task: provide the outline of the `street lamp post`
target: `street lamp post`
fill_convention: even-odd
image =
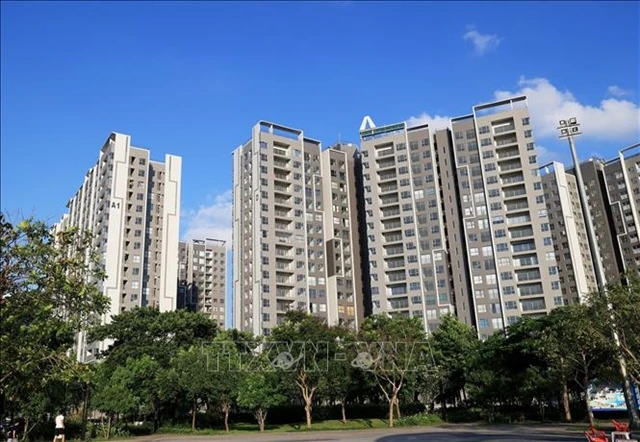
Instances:
[[[559,139],[567,138],[569,142],[576,178],[578,191],[587,233],[594,269],[599,291],[603,291],[606,284],[606,279],[601,260],[598,253],[598,246],[589,209],[584,183],[574,142],[574,137],[580,135],[579,124],[574,116],[573,117],[568,120],[559,120],[559,126],[560,134]]]
[[[606,289],[606,278],[602,262],[599,255],[597,241],[591,215],[588,204],[586,192],[574,141],[574,137],[581,135],[576,116],[566,120],[560,120],[558,129],[560,130],[559,138],[564,139],[568,139],[574,167],[579,196],[582,207],[582,212],[584,220],[599,292],[605,298],[607,307],[611,316],[611,323],[612,333],[617,350],[617,361],[619,368],[620,374],[623,380],[623,390],[631,426],[635,429],[640,422],[630,381],[627,372],[626,361],[621,351],[621,346],[614,319],[613,307],[607,298]]]

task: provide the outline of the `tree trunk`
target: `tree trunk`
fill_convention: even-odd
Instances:
[[[346,409],[345,411],[346,398],[343,398],[341,402],[342,421],[343,424],[346,424]]]
[[[266,413],[261,409],[263,408],[259,408],[256,413],[257,421],[258,419],[259,428],[260,432],[264,432],[265,428]]]
[[[196,423],[197,407],[197,399],[194,399],[192,411],[192,424],[191,428],[193,432],[194,431],[196,427]]]
[[[107,433],[106,438],[109,439],[110,439],[111,430],[112,422],[112,415],[110,412],[108,416],[107,427]]]
[[[154,428],[153,432],[155,433],[158,431],[159,425],[159,413],[157,409],[157,408],[154,407]]]
[[[583,384],[584,404],[585,404],[590,426],[593,427],[595,426],[594,416],[592,411],[589,405],[589,400],[588,389],[589,377],[587,373],[585,373],[583,379]]]
[[[306,425],[307,429],[311,429],[312,422],[311,417],[312,406],[311,402],[311,398],[305,398],[305,407],[306,421]]]
[[[395,406],[396,410],[397,418],[401,418],[401,414],[399,406],[399,398],[396,397],[395,402]]]
[[[223,406],[224,420],[225,430],[228,434],[229,430],[228,420],[230,408],[229,404],[224,404]]]
[[[564,422],[571,422],[572,418],[571,414],[569,396],[568,388],[566,380],[563,379],[562,384],[562,402],[564,417]]]
[[[394,395],[389,402],[389,418],[388,427],[391,428],[394,426],[394,405],[396,400],[396,396]]]

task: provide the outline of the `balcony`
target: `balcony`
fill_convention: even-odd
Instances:
[[[524,185],[522,185],[515,188],[511,188],[503,191],[503,196],[505,199],[517,197],[524,195],[527,193],[525,188]]]
[[[377,161],[377,168],[380,169],[384,169],[392,167],[395,167],[395,159],[393,158],[389,158],[381,160],[379,158]]]
[[[385,279],[387,283],[393,283],[406,281],[407,277],[406,278],[406,273],[403,271],[399,272],[395,272],[387,274]]]
[[[281,157],[286,157],[288,156],[288,152],[287,150],[274,147],[273,147],[272,151],[274,155],[283,156]]]
[[[286,186],[277,184],[274,184],[274,191],[279,192],[287,193],[290,192],[290,186]]]
[[[388,222],[390,221],[384,222],[383,220],[382,225],[382,226],[384,230],[392,230],[401,229],[402,225],[400,221],[394,221]]]
[[[530,256],[522,257],[518,259],[514,259],[513,263],[516,268],[520,267],[535,266],[539,264],[538,260],[536,255],[532,255]]]
[[[514,211],[527,209],[529,208],[528,203],[526,198],[523,198],[523,199],[506,202],[505,203],[505,207],[507,211]]]
[[[512,144],[517,144],[518,141],[516,136],[509,136],[508,137],[504,137],[498,138],[495,139],[495,146],[500,147],[500,146],[504,146]]]
[[[397,216],[401,214],[400,209],[392,209],[384,210],[385,209],[381,210],[381,217],[386,218],[386,217]]]
[[[388,243],[401,242],[403,237],[402,238],[402,234],[398,233],[399,234],[388,234],[383,236],[384,238],[384,243]]]
[[[392,192],[397,191],[398,187],[397,183],[391,183],[382,185],[379,186],[380,192],[381,194],[384,193]]]
[[[397,194],[393,195],[390,195],[381,197],[380,200],[381,205],[385,205],[397,203],[399,202],[399,198],[398,198]]]
[[[400,268],[405,266],[405,263],[404,258],[396,258],[392,259],[386,260],[386,268],[387,270]]]
[[[512,249],[513,253],[522,253],[526,252],[535,251],[536,249],[535,242],[533,240],[529,241],[512,244]]]
[[[524,176],[520,173],[521,174],[507,176],[502,178],[502,185],[510,185],[524,182]]]
[[[380,158],[392,155],[394,154],[394,150],[393,147],[387,147],[389,148],[379,149],[381,150],[376,150],[376,158]]]
[[[497,158],[500,159],[515,157],[520,155],[520,151],[516,148],[517,149],[510,149],[501,151],[497,151]]]
[[[504,134],[510,132],[515,131],[515,127],[513,123],[509,124],[500,126],[496,126],[493,128],[494,132],[494,134],[498,135],[499,134]]]
[[[391,247],[385,247],[384,250],[384,256],[390,256],[402,254],[404,253],[404,249],[403,246],[393,246]]]
[[[511,229],[509,230],[510,238],[512,239],[516,239],[531,236],[533,236],[534,233],[532,228],[530,227],[524,227],[526,228]]]
[[[395,179],[397,176],[396,172],[394,170],[393,172],[379,173],[379,181],[385,181]]]
[[[522,167],[521,161],[519,159],[514,161],[512,160],[499,163],[500,172],[504,172],[505,171],[521,169]]]

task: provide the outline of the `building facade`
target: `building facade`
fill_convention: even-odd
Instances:
[[[207,238],[203,240],[195,239],[189,242],[180,240],[178,253],[179,261],[178,294],[178,308],[184,308],[191,311],[204,313],[217,323],[220,329],[225,328],[226,298],[226,241]]]
[[[564,165],[558,162],[553,162],[541,167],[541,173],[543,189],[548,211],[549,225],[558,264],[558,273],[565,305],[584,302],[587,295],[598,288],[582,207],[578,192],[576,177],[572,174],[566,172]]]
[[[364,121],[372,127],[363,127],[360,133],[361,139],[362,165],[364,193],[364,213],[372,309],[373,314],[385,312],[392,316],[400,315],[420,318],[427,329],[436,329],[440,316],[454,312],[454,291],[452,286],[440,189],[440,178],[429,126],[407,128],[405,122],[376,128],[368,117]]]
[[[287,311],[302,310],[327,320],[328,324],[342,324],[356,329],[364,314],[362,299],[355,172],[359,158],[356,146],[342,144],[323,150],[320,142],[305,136],[303,131],[261,121],[253,127],[251,139],[233,151],[234,176],[233,189],[233,297],[234,301],[233,324],[235,329],[252,331],[256,335],[268,335],[273,327],[282,321]]]
[[[530,121],[525,97],[474,106],[472,114],[452,119],[448,129],[430,133],[428,126],[407,128],[405,123],[361,130],[368,256],[370,260],[371,292],[374,313],[378,311],[422,317],[427,331],[437,327],[440,315],[455,313],[464,321],[477,327],[480,336],[484,338],[527,315],[543,315],[563,302],[558,272]]]
[[[485,337],[524,316],[544,315],[554,308],[563,304],[558,272],[535,148],[535,141],[525,97],[516,97],[506,100],[475,106],[472,114],[451,120],[454,148],[455,166],[458,177],[463,230],[467,251],[476,325],[481,337]]]
[[[607,198],[611,211],[612,230],[615,238],[614,245],[618,249],[620,267],[620,271],[629,271],[640,273],[640,244],[639,240],[640,224],[640,143],[630,148],[621,150],[617,158],[607,162],[604,166],[603,170],[607,193]]]
[[[85,174],[84,182],[78,191],[67,203],[68,211],[54,229],[61,230],[71,227],[93,232],[95,237],[93,245],[99,254],[107,276],[105,280],[98,283],[99,287],[110,300],[110,310],[101,318],[104,324],[110,322],[111,317],[138,306],[152,306],[162,311],[169,311],[176,308],[176,281],[178,277],[178,242],[180,211],[181,157],[166,154],[164,163],[151,160],[149,150],[133,147],[129,135],[112,133],[101,149],[97,163]],[[90,362],[107,343],[87,344],[85,334],[80,333],[76,348],[78,361]]]

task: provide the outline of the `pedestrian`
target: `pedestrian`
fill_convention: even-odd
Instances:
[[[8,442],[17,442],[17,433],[18,425],[17,421],[13,421],[8,418],[6,418],[6,422],[5,433],[7,441]]]
[[[65,425],[64,410],[60,410],[59,414],[55,418],[55,434],[53,442],[61,441],[59,442],[65,442]]]

